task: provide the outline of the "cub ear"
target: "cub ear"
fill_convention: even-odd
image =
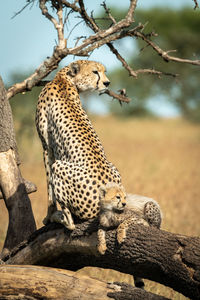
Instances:
[[[77,75],[80,70],[80,66],[79,66],[78,62],[74,62],[70,64],[69,67],[68,75],[72,76],[73,77]]]
[[[100,199],[106,198],[105,197],[106,193],[106,189],[105,186],[101,186],[99,189],[99,193]]]

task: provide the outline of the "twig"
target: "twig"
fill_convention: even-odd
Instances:
[[[171,76],[175,78],[178,76],[179,76],[179,74],[175,74],[167,72],[159,71],[152,69],[137,69],[139,70],[135,70],[136,75],[144,73],[143,74],[159,75],[157,76],[161,77],[162,75]]]
[[[107,45],[113,53],[114,53],[118,60],[120,60],[124,68],[128,71],[130,76],[137,77],[137,75],[135,71],[131,68],[125,60],[119,53],[115,47],[110,43],[107,44]]]
[[[34,3],[35,0],[31,0],[33,1],[30,1],[25,5],[10,18],[13,19],[18,15],[24,10],[32,3]]]
[[[107,8],[105,1],[100,5],[103,6],[104,9],[109,18],[112,22],[114,24],[116,24],[117,23],[114,17],[111,15],[110,10],[111,9]]]
[[[197,0],[193,0],[195,4],[194,10],[198,8],[199,8],[199,6]]]
[[[124,102],[128,103],[132,100],[130,98],[126,97],[125,93],[122,93],[120,89],[120,94],[118,94],[110,90],[107,90],[103,92],[98,95],[107,94],[112,97],[122,102]],[[48,83],[51,82],[47,80],[44,80],[40,81],[35,85],[39,87],[44,86]]]
[[[114,92],[111,90],[106,90],[102,93],[100,93],[100,95],[105,94],[106,94],[120,101],[121,102],[122,102],[128,103],[132,100],[121,93],[119,94],[118,94]]]
[[[130,34],[133,36],[135,36],[141,38],[143,40],[157,52],[166,62],[173,61],[181,63],[186,63],[194,65],[196,65],[200,66],[200,60],[194,60],[184,59],[172,56],[171,57],[168,53],[172,52],[176,52],[176,50],[171,50],[165,51],[161,49],[161,48],[146,37],[146,35],[138,31],[135,31],[134,34]]]

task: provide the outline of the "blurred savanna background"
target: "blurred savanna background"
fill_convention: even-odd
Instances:
[[[112,61],[102,49],[98,54],[93,53],[90,59],[97,60],[105,64],[111,81],[111,88],[115,90],[126,88],[127,94],[132,100],[130,104],[121,105],[115,100],[111,101],[108,96],[88,95],[82,95],[83,104],[102,142],[108,157],[118,168],[122,176],[123,183],[127,191],[133,193],[155,198],[159,203],[162,209],[164,217],[162,226],[164,230],[192,236],[200,236],[199,216],[200,212],[200,107],[199,67],[184,64],[166,63],[154,52],[137,40],[125,40],[117,43],[120,50],[126,54],[127,61],[135,68],[155,68],[159,70],[163,70],[167,73],[180,74],[176,78],[169,76],[156,77],[149,75],[142,75],[137,79],[129,78],[126,71],[116,62]],[[169,6],[163,8],[162,1],[149,1],[150,5],[145,6],[145,1],[138,1],[144,4],[138,6],[135,18],[137,22],[146,23],[145,31],[154,31],[159,34],[154,40],[164,49],[176,49],[179,57],[194,59],[200,59],[200,20],[199,11],[194,11],[192,7],[192,1],[179,1],[175,4],[169,0]],[[30,196],[34,214],[38,228],[42,226],[42,220],[45,216],[47,205],[46,180],[42,156],[42,149],[36,131],[34,123],[36,102],[41,88],[35,88],[30,92],[18,95],[10,100],[13,112],[17,142],[21,159],[21,169],[23,176],[37,185],[38,191]],[[18,67],[8,58],[8,68],[4,72],[4,80],[7,86],[24,79],[37,65],[37,60],[30,59],[34,51],[30,49],[29,64],[20,66],[20,58],[17,62]],[[88,268],[80,272],[109,281],[124,281],[133,284],[132,277],[109,270],[103,272],[99,269],[94,270]],[[173,299],[187,299],[170,289],[146,280],[146,289]],[[4,202],[0,201],[0,246],[2,248],[7,228],[8,218]],[[112,9],[113,0],[109,2],[113,13],[119,20],[123,15],[123,5]],[[60,68],[73,59],[62,62]],[[98,16],[102,16],[102,10],[98,10]],[[16,58],[21,55],[22,49],[20,53],[15,53]],[[20,14],[17,19],[24,18]],[[30,16],[32,10],[27,12]],[[90,0],[87,5],[92,5]],[[30,66],[30,70],[26,69]]]

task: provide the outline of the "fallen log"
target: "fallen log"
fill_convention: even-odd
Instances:
[[[116,241],[115,230],[111,230],[107,232],[106,240],[108,249],[103,257],[98,253],[96,248],[97,240],[97,235],[96,233],[98,224],[97,220],[92,220],[77,225],[75,230],[71,232],[58,224],[50,224],[35,232],[31,237],[12,252],[11,255],[3,258],[6,264],[32,264],[62,268],[75,271],[86,266],[93,266],[112,269],[125,273],[155,281],[170,287],[191,299],[200,299],[200,238],[196,237],[190,237],[174,234],[151,227],[148,227],[132,225],[127,232],[127,237],[122,245],[118,245]]]
[[[79,299],[86,300],[107,300],[111,299],[125,300],[132,299],[139,300],[143,299],[150,300],[167,300],[167,298],[153,294],[144,290],[130,286],[131,285],[118,283],[112,284],[108,284],[105,282],[94,279],[84,275],[81,275],[71,271],[52,268],[48,268],[35,266],[4,265],[0,267],[0,299],[18,299],[52,299],[60,300],[58,299],[73,300]]]

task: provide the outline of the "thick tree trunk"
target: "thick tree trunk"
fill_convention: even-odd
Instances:
[[[53,299],[60,300],[58,299],[73,300],[77,299],[88,300],[107,300],[111,299],[126,300],[131,299],[140,300],[144,299],[149,300],[167,300],[167,298],[153,294],[126,284],[126,285],[118,283],[114,284],[108,284],[105,282],[94,279],[83,275],[77,274],[74,272],[52,268],[48,268],[32,266],[14,266],[2,265],[0,268],[0,298],[3,299],[22,299]]]
[[[97,251],[96,245],[97,243],[97,220],[93,220],[76,225],[75,231],[70,232],[58,224],[51,224],[42,228],[38,231],[27,241],[18,248],[13,251],[10,257],[5,258],[6,264],[33,264],[77,270],[85,266],[93,266],[114,269],[119,271],[155,281],[170,287],[188,297],[192,299],[200,299],[200,238],[182,236],[159,230],[153,227],[131,226],[128,231],[127,237],[122,245],[118,245],[116,241],[115,230],[107,231],[107,243],[108,249],[105,255],[101,256]]]
[[[0,78],[0,138],[0,152],[6,152],[10,149],[13,149],[15,156],[17,164],[20,164],[20,162],[17,148],[15,136],[14,131],[14,127],[13,122],[12,113],[9,101],[8,102],[6,92],[1,76]]]
[[[36,230],[35,222],[32,211],[31,204],[26,191],[25,185],[18,166],[19,164],[19,158],[14,134],[12,114],[9,102],[8,102],[5,89],[1,77],[0,78],[0,189],[4,199],[9,215],[9,224],[6,238],[1,256],[5,255],[14,247],[25,239]]]

